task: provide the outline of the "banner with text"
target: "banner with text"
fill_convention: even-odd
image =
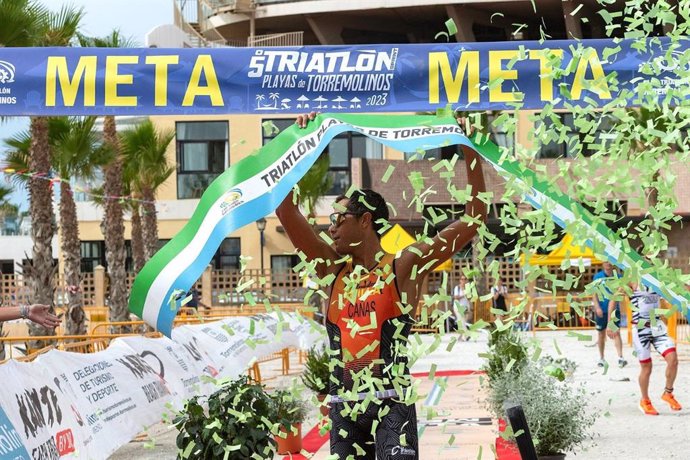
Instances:
[[[54,460],[71,458],[104,459],[149,426],[161,421],[163,415],[182,408],[185,400],[196,395],[209,395],[218,388],[212,378],[236,378],[255,361],[288,347],[294,347],[303,342],[308,347],[325,342],[325,329],[313,321],[294,314],[273,312],[269,314],[227,319],[207,324],[183,326],[174,330],[175,341],[167,338],[156,339],[137,336],[118,338],[104,351],[91,354],[51,351],[28,363],[10,361],[0,366],[0,379],[4,384],[0,397],[0,460]]]
[[[682,57],[689,41],[672,42],[665,37],[643,41],[606,39],[574,41],[517,42],[374,45],[286,48],[144,49],[88,48],[0,48],[0,116],[37,115],[154,115],[302,112],[314,110],[327,112],[427,111],[450,105],[461,110],[539,109],[550,103],[556,107],[587,104],[603,105],[620,97],[634,105],[639,85],[649,83],[662,96],[681,86],[688,64]]]

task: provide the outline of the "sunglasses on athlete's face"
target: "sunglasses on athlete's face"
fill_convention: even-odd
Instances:
[[[346,211],[347,212],[335,212],[331,214],[330,214],[329,218],[332,225],[336,227],[340,225],[344,219],[346,215],[360,216],[360,214],[358,213]]]

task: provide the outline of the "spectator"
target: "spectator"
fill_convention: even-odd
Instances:
[[[506,299],[508,292],[507,286],[504,285],[501,277],[499,276],[496,280],[495,284],[491,289],[493,304],[493,308],[497,310],[501,310],[507,313]]]

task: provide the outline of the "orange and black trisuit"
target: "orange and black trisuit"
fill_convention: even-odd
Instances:
[[[402,402],[394,389],[409,386],[410,378],[404,353],[412,323],[411,317],[402,302],[395,277],[395,262],[393,254],[385,254],[374,268],[367,270],[353,266],[351,260],[340,270],[332,286],[326,322],[331,348],[340,361],[335,366],[330,392],[336,402],[331,404],[331,453],[344,460],[348,455],[366,459],[418,459],[416,414],[414,404],[408,405]],[[356,443],[366,454],[357,456]]]

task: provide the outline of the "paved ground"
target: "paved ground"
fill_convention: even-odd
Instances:
[[[664,386],[664,362],[655,357],[651,386],[652,398],[661,414],[657,417],[644,416],[637,409],[638,399],[637,373],[639,369],[630,347],[626,346],[623,352],[631,364],[623,370],[611,365],[606,374],[596,366],[597,357],[593,331],[583,333],[592,340],[579,340],[565,332],[539,332],[536,337],[544,352],[557,356],[559,351],[579,364],[573,379],[576,383],[583,382],[592,393],[590,406],[597,408],[602,414],[593,427],[593,431],[598,434],[594,444],[576,454],[578,459],[688,459],[687,441],[690,437],[690,345],[679,348],[681,360],[676,390],[677,399],[688,408],[673,414],[659,398]],[[481,427],[462,425],[435,431],[428,428],[422,437],[422,458],[485,459],[494,458],[490,446],[495,436],[495,424]],[[436,351],[414,363],[413,372],[428,372],[434,363],[437,370],[471,370],[481,368],[482,360],[478,355],[486,350],[486,342],[482,337],[477,341],[457,343],[450,352],[446,349],[453,337],[445,337]],[[440,404],[445,404],[453,417],[460,418],[488,416],[481,402],[482,396],[477,375],[465,377],[452,377]],[[121,448],[111,458],[117,460],[146,459],[175,459],[175,432],[162,424],[150,428],[144,437]],[[612,342],[607,349],[607,357],[611,363],[615,363]],[[422,336],[422,343],[428,345],[433,341],[433,336]],[[262,367],[262,375],[277,375],[278,369],[264,371]],[[317,419],[315,412],[306,425],[314,424]],[[293,377],[299,372],[299,366],[292,366]],[[269,385],[279,384],[279,379],[268,380]],[[423,382],[426,390],[430,383]],[[319,453],[314,460],[323,456]],[[532,333],[525,333],[529,339]]]

